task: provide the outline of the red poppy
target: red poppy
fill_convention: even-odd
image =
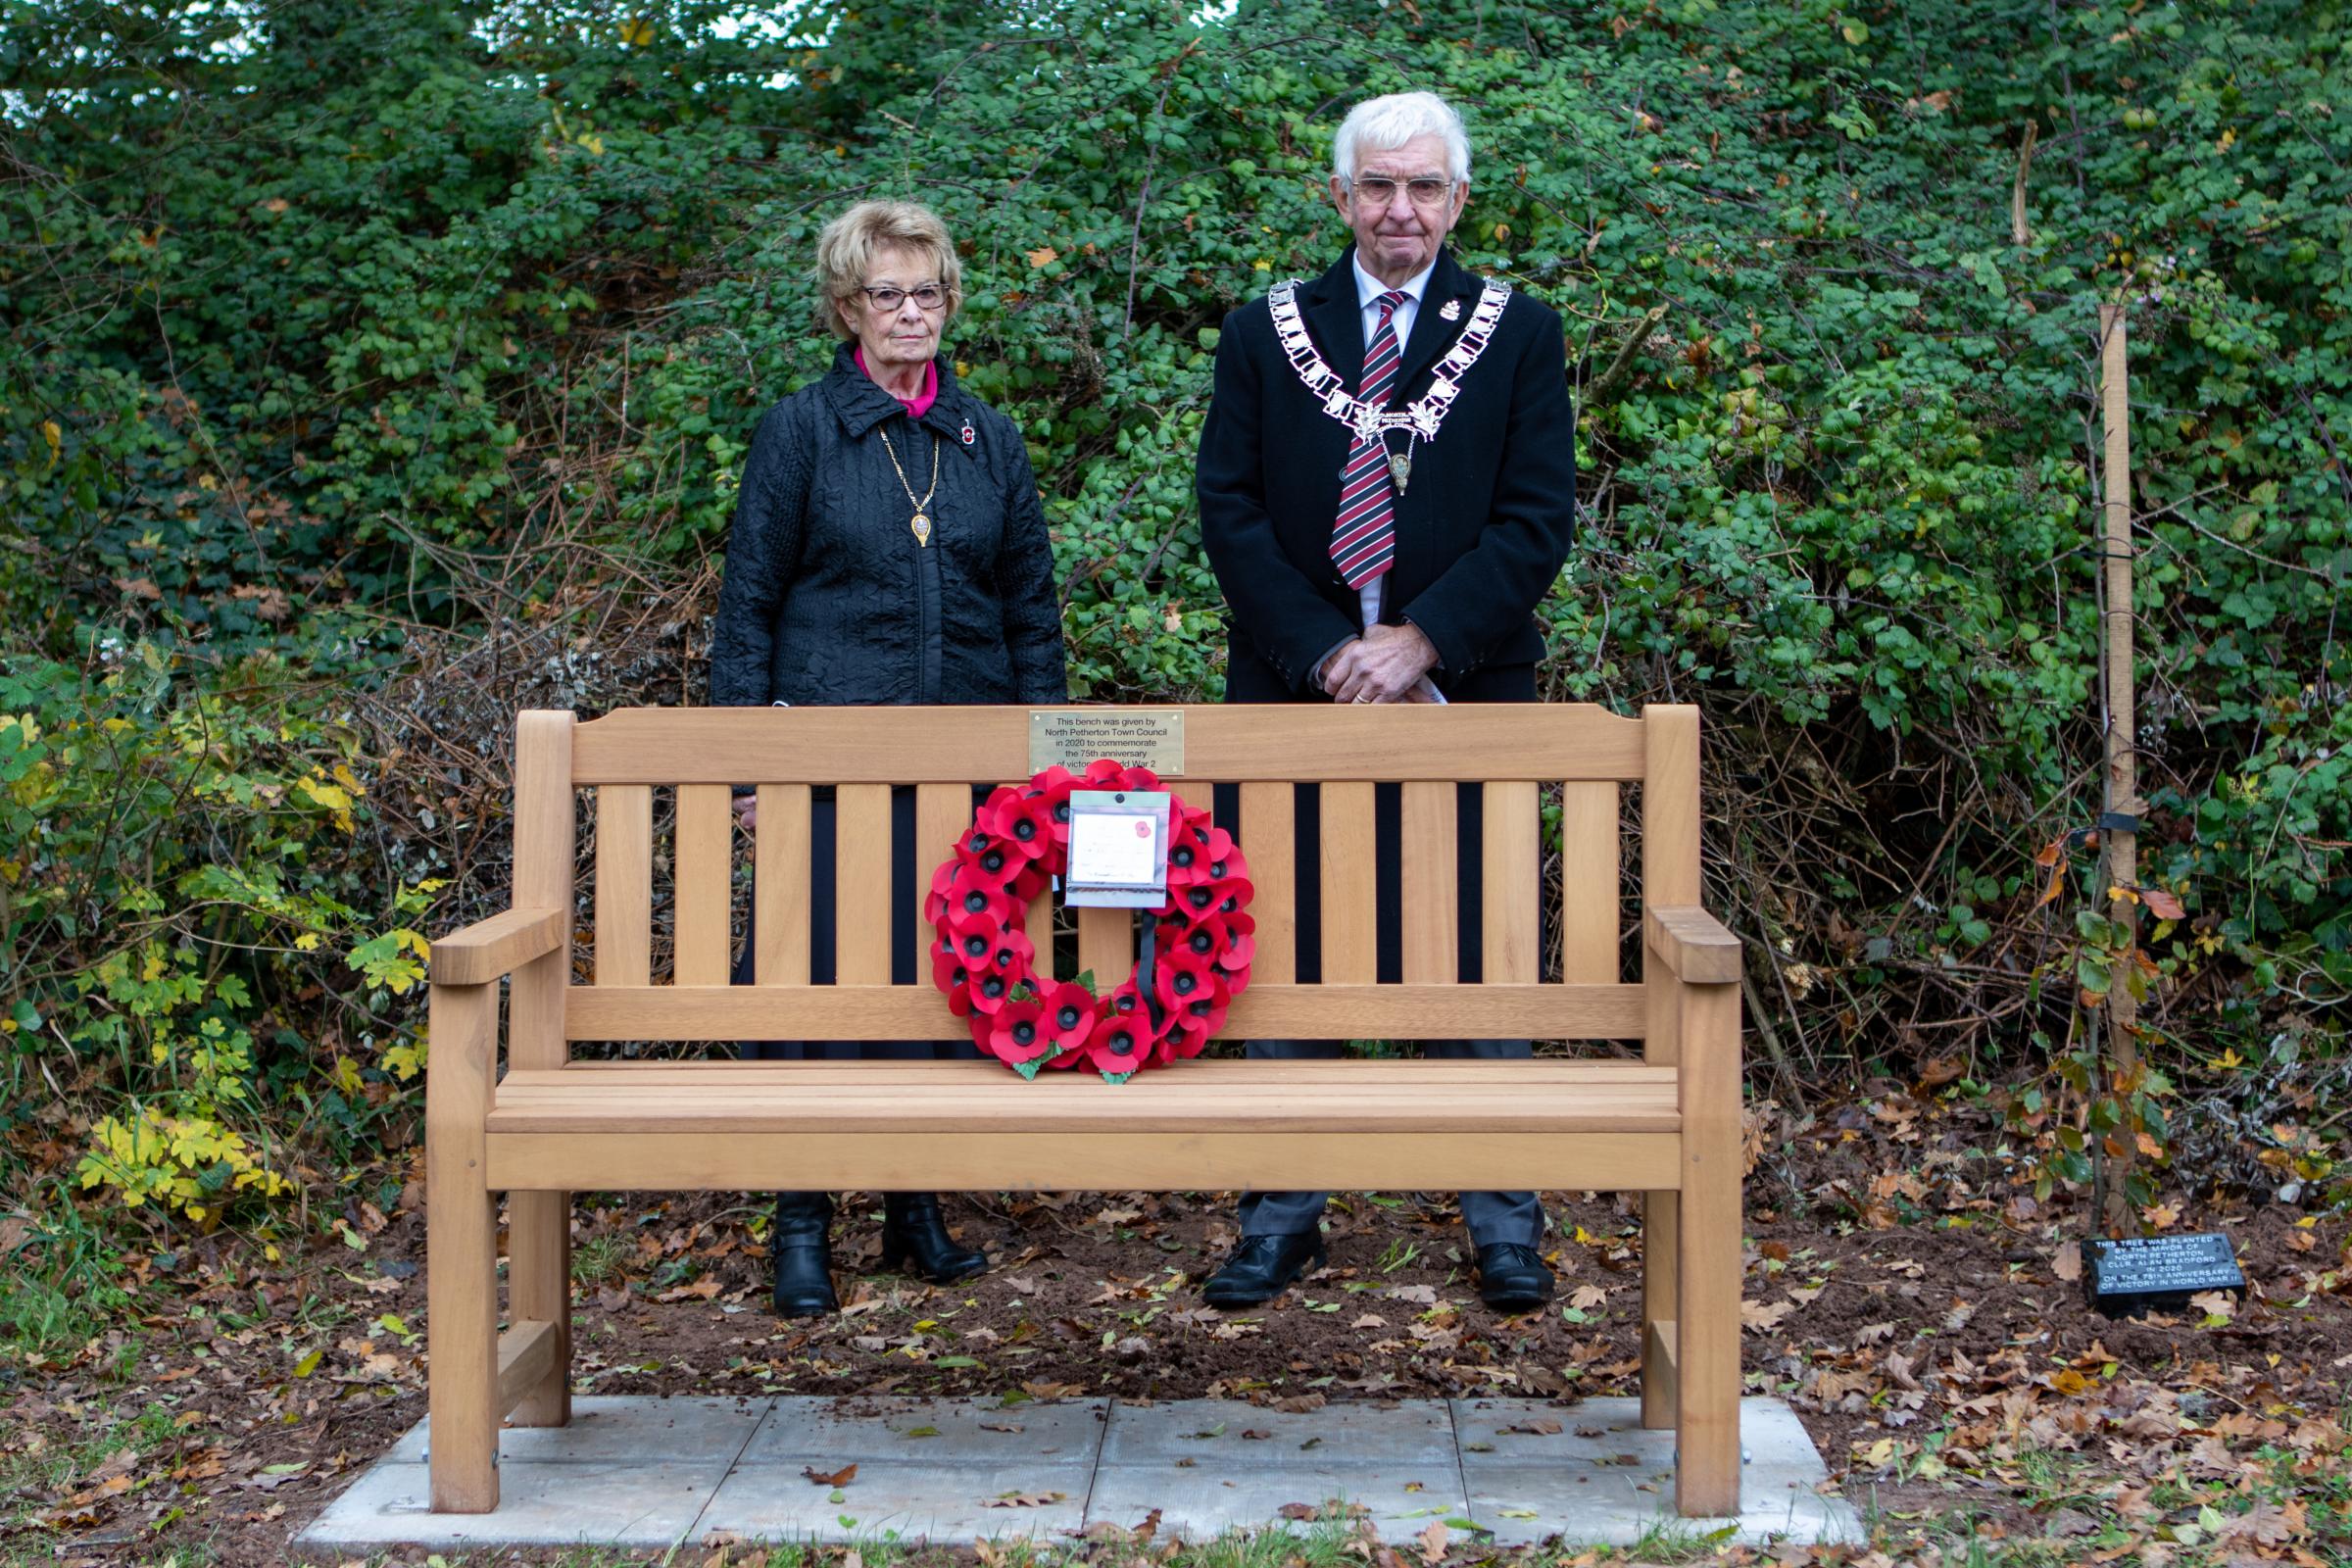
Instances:
[[[1016,1065],[1036,1060],[1056,1049],[1054,1037],[1045,1024],[1046,1006],[1035,999],[1006,1003],[996,1011],[985,1048],[1002,1060]]]
[[[1069,795],[1082,781],[1066,769],[1056,765],[1039,774],[1034,782],[1045,804],[1046,817],[1058,850],[1066,851],[1069,829]]]
[[[1018,917],[1012,893],[1001,883],[992,882],[975,869],[954,879],[943,900],[943,914],[949,925],[984,921],[1001,927]],[[934,916],[934,926],[942,917]]]
[[[1217,917],[1224,927],[1225,939],[1217,954],[1217,965],[1227,976],[1231,994],[1238,995],[1246,989],[1254,954],[1254,917],[1238,910]]]
[[[975,1010],[994,1013],[1006,1004],[1014,986],[1029,974],[1034,951],[1024,931],[1004,926],[982,914],[952,917],[949,929],[960,961],[971,975],[970,1003]]]
[[[1149,1063],[1153,1044],[1148,1020],[1139,1009],[1135,1014],[1114,1013],[1101,1019],[1096,1025],[1082,1054],[1089,1065],[1107,1075],[1118,1076],[1135,1072]]]
[[[935,986],[947,995],[951,1012],[957,1016],[966,1016],[971,1010],[968,988],[970,975],[955,946],[953,937],[936,940],[931,947],[932,967]]]
[[[1212,956],[1196,952],[1179,943],[1172,950],[1160,953],[1155,962],[1153,980],[1154,995],[1162,1006],[1172,1011],[1182,1010],[1194,1001],[1205,995],[1214,969]]]
[[[984,833],[967,834],[965,846],[957,848],[956,857],[959,863],[968,868],[965,873],[972,881],[1002,890],[1010,890],[1034,861],[1008,842]],[[969,847],[975,840],[981,844],[976,850]]]
[[[1000,789],[980,816],[981,823],[1001,842],[1031,860],[1048,853],[1054,845],[1052,802],[1041,792],[1019,793]]]
[[[1097,1002],[1092,993],[1074,980],[1052,985],[1044,999],[1043,1018],[1055,1047],[1064,1052],[1075,1052],[1085,1047],[1097,1020]]]

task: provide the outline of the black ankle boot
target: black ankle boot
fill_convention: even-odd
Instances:
[[[983,1252],[960,1248],[946,1230],[936,1197],[929,1194],[886,1194],[881,1259],[884,1268],[905,1266],[935,1284],[946,1284],[985,1272],[989,1261]]]
[[[838,1301],[830,1275],[829,1226],[833,1204],[827,1193],[779,1193],[771,1248],[775,1264],[774,1308],[780,1316],[803,1317],[828,1314],[838,1309]]]

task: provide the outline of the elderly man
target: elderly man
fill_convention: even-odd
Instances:
[[[1433,93],[1403,93],[1358,104],[1338,129],[1329,190],[1355,242],[1319,279],[1285,285],[1230,314],[1223,326],[1197,473],[1203,538],[1230,608],[1228,702],[1533,702],[1544,644],[1534,614],[1570,546],[1574,504],[1574,432],[1560,318],[1541,303],[1463,270],[1444,246],[1468,198],[1470,153],[1458,115]],[[1268,1193],[1243,1199],[1241,1244],[1205,1289],[1212,1305],[1250,1305],[1272,1298],[1324,1256],[1318,1222],[1327,1194]],[[1461,1194],[1484,1300],[1500,1311],[1528,1310],[1549,1298],[1552,1280],[1536,1248],[1544,1219],[1533,1193]],[[1400,817],[1396,785],[1376,793],[1380,886],[1396,889]],[[1479,854],[1461,857],[1459,921],[1468,977],[1480,947]],[[1432,1055],[1526,1056],[1528,1041],[1427,1042]],[[1337,1054],[1337,1042],[1251,1040],[1252,1058]],[[1398,914],[1378,910],[1380,979],[1399,978]],[[1479,843],[1481,793],[1462,789],[1457,808],[1465,847]],[[1309,844],[1319,829],[1314,790],[1300,788],[1296,830]],[[1321,926],[1315,879],[1301,879],[1301,933]],[[1313,979],[1302,941],[1300,980]]]

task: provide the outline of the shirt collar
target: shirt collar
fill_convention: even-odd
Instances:
[[[1360,252],[1350,258],[1358,294],[1359,310],[1368,308],[1382,295],[1390,291],[1390,286],[1370,274],[1361,265]],[[1421,302],[1426,287],[1435,268],[1434,256],[1430,265],[1398,286],[1416,306]]]

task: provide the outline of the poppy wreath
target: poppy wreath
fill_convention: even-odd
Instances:
[[[1171,796],[1168,896],[1156,913],[1152,968],[1099,997],[1084,981],[1057,982],[1040,974],[1025,927],[1028,906],[1066,868],[1072,790],[1157,791],[1154,773],[1102,759],[1078,775],[1055,765],[1021,785],[995,789],[929,884],[924,911],[937,936],[931,951],[933,979],[981,1051],[1030,1078],[1042,1069],[1091,1066],[1111,1082],[1123,1082],[1140,1069],[1198,1055],[1226,1019],[1229,1002],[1247,988],[1254,943],[1247,863],[1230,835],[1210,824],[1210,814]]]

